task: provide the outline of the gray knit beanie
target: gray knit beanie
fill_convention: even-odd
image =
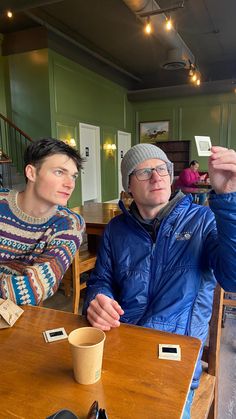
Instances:
[[[126,152],[121,162],[121,167],[122,181],[123,187],[125,192],[128,192],[129,182],[129,176],[137,166],[139,164],[148,159],[159,159],[166,162],[168,171],[170,176],[171,184],[173,180],[173,165],[167,157],[167,156],[160,148],[155,145],[146,143],[141,143],[134,146]]]

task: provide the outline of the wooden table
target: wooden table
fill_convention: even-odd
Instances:
[[[85,419],[89,407],[94,400],[98,400],[100,407],[105,408],[110,419],[142,419],[170,419],[180,418],[184,407],[200,347],[200,341],[194,338],[175,335],[144,328],[126,325],[122,325],[118,328],[106,333],[103,367],[101,380],[95,384],[86,386],[76,383],[73,377],[71,356],[69,345],[67,340],[51,343],[45,343],[42,332],[46,330],[58,327],[65,327],[67,334],[74,329],[88,324],[84,318],[69,313],[38,307],[25,306],[25,311],[12,328],[0,330],[1,388],[0,386],[1,400],[0,417],[6,419],[43,419],[61,408],[69,408],[82,419]],[[181,345],[182,361],[169,361],[157,359],[157,343],[172,343]]]
[[[86,225],[86,232],[88,236],[88,247],[91,252],[96,252],[99,245],[100,238],[102,235],[106,226],[112,218],[116,215],[121,211],[118,204],[112,203],[88,203],[83,206],[79,206],[71,209],[76,212],[82,215],[85,221]]]
[[[186,193],[197,194],[201,194],[205,193],[209,194],[210,193],[210,189],[209,188],[201,187],[202,188],[198,187],[182,187],[181,190],[182,192],[186,194]]]
[[[85,220],[86,224],[86,230],[88,234],[102,235],[105,228],[108,223],[116,214],[116,213],[120,211],[118,204],[112,203],[88,203],[83,206],[76,207],[71,210],[78,212],[82,215]]]
[[[194,185],[196,188],[200,188],[211,189],[212,187],[210,183],[206,181],[197,181],[199,182],[195,182]]]

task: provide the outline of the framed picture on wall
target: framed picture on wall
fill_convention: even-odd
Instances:
[[[169,138],[169,120],[164,120],[166,121],[146,122],[140,122],[139,136],[140,142],[141,143],[154,143],[158,140],[168,140]]]

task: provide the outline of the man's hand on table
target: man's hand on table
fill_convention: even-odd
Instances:
[[[98,294],[95,299],[91,301],[87,310],[87,318],[91,325],[100,329],[107,331],[113,328],[120,326],[120,320],[119,322],[120,317],[124,312],[118,303],[118,302],[102,294]]]

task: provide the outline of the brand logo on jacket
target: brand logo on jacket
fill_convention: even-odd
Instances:
[[[184,232],[180,233],[175,233],[176,239],[176,240],[180,241],[181,240],[188,240],[190,239],[192,234],[189,232]]]

